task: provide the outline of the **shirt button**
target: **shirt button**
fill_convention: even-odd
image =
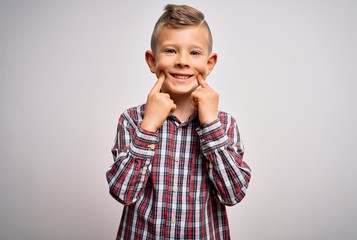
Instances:
[[[147,146],[152,150],[153,150],[155,149],[155,145],[154,144],[151,144]]]
[[[142,175],[145,175],[147,171],[148,170],[144,169],[142,171]]]
[[[174,217],[172,217],[171,222],[173,224],[175,224],[176,220],[176,218]]]
[[[175,157],[175,162],[179,162],[180,158],[179,157]]]
[[[209,166],[209,168],[212,169],[213,167],[213,165],[210,161]]]
[[[177,192],[178,191],[178,187],[176,186],[174,186],[173,189],[174,192]]]

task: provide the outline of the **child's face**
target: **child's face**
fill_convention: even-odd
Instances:
[[[159,29],[156,48],[155,52],[147,51],[146,58],[151,71],[158,76],[162,70],[166,77],[162,87],[163,92],[178,94],[185,94],[193,92],[198,87],[197,76],[199,73],[205,79],[214,67],[217,59],[217,54],[209,52],[209,37],[207,28],[204,25],[192,26],[180,29],[174,29],[163,27]]]

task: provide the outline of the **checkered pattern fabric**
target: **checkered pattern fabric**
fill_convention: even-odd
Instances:
[[[143,119],[145,104],[128,109],[120,117],[113,150],[114,163],[108,171],[107,176],[111,195],[124,205],[121,221],[116,239],[210,239],[230,239],[229,227],[225,205],[233,205],[241,201],[246,193],[251,173],[247,164],[242,160],[244,152],[236,122],[228,113],[220,112],[216,121],[206,125],[201,125],[195,111],[186,122],[181,122],[173,115],[169,116],[160,129],[155,133],[149,133],[139,127]]]

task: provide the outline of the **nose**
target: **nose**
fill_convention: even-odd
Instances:
[[[189,67],[189,62],[188,58],[186,54],[178,54],[177,57],[175,65],[178,67],[182,68],[187,67]]]

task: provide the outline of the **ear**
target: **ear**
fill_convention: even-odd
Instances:
[[[151,72],[154,73],[155,73],[156,63],[154,55],[152,51],[148,50],[145,53],[145,59],[148,65]]]
[[[217,59],[218,57],[216,53],[211,53],[208,59],[207,63],[207,67],[208,71],[207,75],[211,74],[210,73],[213,69],[217,62]]]

